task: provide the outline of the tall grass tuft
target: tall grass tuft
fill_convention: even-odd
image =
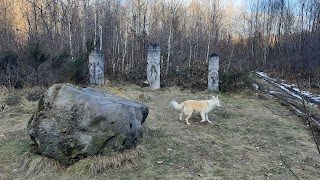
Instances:
[[[33,177],[41,173],[52,172],[61,172],[64,167],[57,161],[53,159],[48,158],[43,156],[34,154],[29,152],[27,152],[23,154],[20,162],[20,169],[19,167],[20,176],[24,177],[25,178]]]
[[[7,97],[6,98],[4,101],[5,104],[11,106],[20,106],[27,105],[28,102],[26,98],[17,94],[12,94]]]
[[[97,155],[93,156],[89,156],[76,162],[76,163],[68,167],[64,166],[57,161],[56,160],[39,155],[29,152],[24,153],[20,161],[19,170],[19,177],[29,178],[37,176],[41,174],[54,173],[52,176],[55,176],[55,174],[62,174],[68,171],[70,172],[74,172],[82,177],[94,177],[99,174],[107,171],[112,169],[127,165],[129,166],[138,164],[136,162],[139,157],[145,155],[145,149],[141,146],[137,146],[136,148],[125,150],[121,152],[114,153],[108,156]]]
[[[141,146],[137,146],[137,147],[133,149],[125,150],[122,152],[116,153],[109,156],[103,156],[99,155],[91,157],[88,159],[89,163],[89,172],[91,176],[94,176],[98,174],[111,169],[114,168],[120,167],[124,165],[135,165],[136,163],[136,159],[140,156],[145,154],[144,148]]]

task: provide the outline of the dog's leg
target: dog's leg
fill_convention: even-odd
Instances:
[[[182,110],[179,115],[179,120],[182,121],[183,111],[184,110]]]
[[[191,116],[192,115],[192,111],[185,111],[185,115],[187,116],[185,120],[188,125],[190,125],[190,122],[189,124],[188,120]]]
[[[200,122],[202,122],[206,121],[206,119],[205,115],[206,117],[205,113],[201,112],[200,114],[202,119]]]
[[[190,122],[189,124],[188,120],[191,116],[192,114],[193,113],[189,114],[185,120],[188,125],[190,125]]]
[[[205,114],[206,119],[210,124],[211,122],[208,118],[208,114]]]
[[[186,115],[187,116],[185,120],[188,125],[190,125],[189,121],[188,121],[191,116],[193,112],[193,109],[189,107],[184,107],[183,111],[184,115]]]

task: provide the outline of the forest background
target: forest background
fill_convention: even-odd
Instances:
[[[246,85],[247,73],[251,71],[265,71],[274,76],[289,80],[299,81],[312,88],[320,89],[320,0],[246,0],[242,1],[200,0],[185,1],[181,0],[69,0],[0,0],[0,83],[10,88],[18,88],[36,86],[48,86],[54,83],[65,82],[80,84],[88,84],[88,55],[95,48],[101,49],[104,53],[105,61],[105,78],[129,81],[139,84],[146,79],[146,46],[151,43],[161,45],[161,86],[167,86],[176,85],[190,88],[205,89],[207,82],[207,63],[211,53],[217,53],[220,58],[221,91],[233,90]]]

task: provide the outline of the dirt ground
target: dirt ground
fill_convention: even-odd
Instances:
[[[197,91],[183,90],[174,87],[153,91],[138,86],[121,83],[112,83],[111,87],[98,89],[120,96],[140,101],[149,107],[149,115],[145,124],[144,139],[140,147],[145,151],[142,155],[137,155],[133,160],[118,167],[106,169],[99,173],[93,175],[90,171],[90,164],[98,162],[93,159],[87,158],[79,161],[70,167],[62,167],[53,160],[31,153],[32,142],[26,131],[27,122],[37,107],[37,102],[29,102],[26,106],[6,108],[0,115],[1,119],[0,128],[0,179],[119,179],[265,179],[320,179],[320,157],[309,128],[301,117],[297,116],[285,106],[277,103],[273,97],[265,96],[261,97],[250,91],[234,94],[219,94],[223,108],[214,110],[208,114],[212,123],[198,123],[201,119],[199,114],[194,113],[190,120],[191,125],[187,125],[184,121],[178,121],[179,112],[172,109],[169,102],[175,100],[179,102],[189,99],[201,100],[210,98],[213,93],[205,91]]]

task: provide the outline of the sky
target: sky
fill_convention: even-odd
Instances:
[[[246,1],[248,2],[249,1],[253,1],[251,0],[220,0],[220,1],[222,5],[227,4],[231,2],[235,3],[235,4],[240,6],[240,5]],[[183,1],[187,4],[188,4],[193,0],[181,0]],[[199,2],[204,1],[208,1],[206,0],[198,0]]]
[[[254,0],[221,0],[219,1],[223,4],[226,4],[230,2],[233,2],[237,4],[238,5],[240,5],[247,2],[247,3],[249,2],[256,1]],[[290,4],[295,4],[299,2],[299,0],[289,0]],[[189,3],[193,0],[181,0],[184,1],[185,3]],[[201,1],[203,0],[199,0],[197,1]]]

